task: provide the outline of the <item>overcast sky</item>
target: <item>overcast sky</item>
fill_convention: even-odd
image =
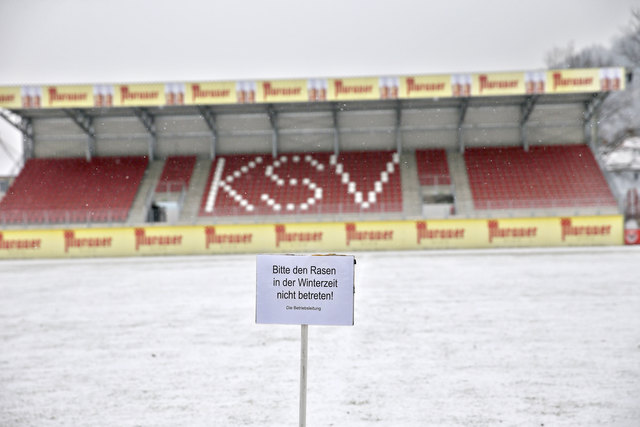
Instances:
[[[640,0],[486,0],[480,1],[360,0],[325,0],[321,1],[287,0],[154,0],[0,0],[0,85],[194,81],[422,74],[485,71],[531,70],[545,67],[545,56],[553,47],[563,47],[572,42],[577,49],[594,44],[608,46],[629,22],[631,7],[640,7]],[[16,173],[21,151],[20,134],[0,119],[0,175]]]
[[[314,1],[292,0],[243,1],[155,0],[0,0],[0,85],[27,84],[136,82],[349,76],[477,71],[525,70],[545,67],[545,54],[555,46],[564,46],[573,41],[577,48],[595,44],[608,45],[629,21],[631,7],[640,7],[639,0],[493,0],[473,1],[365,0],[361,1],[333,0]]]

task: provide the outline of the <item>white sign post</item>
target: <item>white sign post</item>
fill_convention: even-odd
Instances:
[[[351,256],[330,255],[316,256],[276,255],[257,255],[256,278],[256,323],[273,324],[301,324],[300,410],[299,417],[300,427],[306,426],[306,402],[308,325],[354,325],[354,270],[355,258]]]

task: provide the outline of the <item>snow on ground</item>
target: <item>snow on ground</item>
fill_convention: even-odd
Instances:
[[[516,425],[539,426],[640,425],[640,247],[612,248],[374,253],[357,253],[355,327],[309,327],[308,426],[371,426]],[[255,256],[215,256],[118,259],[0,261],[0,426],[275,426],[298,424],[300,327],[254,324],[255,287]]]

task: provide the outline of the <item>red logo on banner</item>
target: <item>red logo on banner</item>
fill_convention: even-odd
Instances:
[[[323,232],[319,231],[313,232],[286,232],[286,229],[285,225],[275,225],[276,243],[276,247],[280,247],[279,246],[281,242],[301,242],[318,241],[322,241]]]
[[[0,94],[0,103],[10,103],[15,101],[15,95],[13,94]]]
[[[27,249],[39,249],[41,246],[41,239],[15,239],[13,240],[5,239],[1,231],[0,234],[0,250]]]
[[[155,99],[159,98],[160,94],[158,91],[131,91],[128,86],[120,86],[121,98],[121,102],[128,100],[144,100]]]
[[[565,86],[589,86],[593,84],[593,77],[562,78],[562,73],[557,72],[553,74],[553,88],[555,91],[558,87]]]
[[[417,235],[417,243],[420,244],[421,240],[426,239],[438,239],[442,240],[447,239],[460,239],[464,238],[465,228],[449,229],[443,229],[429,230],[426,221],[419,221],[416,223]]]
[[[298,87],[293,87],[277,88],[272,86],[271,82],[262,82],[263,90],[263,100],[266,101],[270,97],[293,96],[297,96],[301,94],[302,88]]]
[[[181,235],[157,236],[147,236],[145,229],[141,228],[137,228],[134,230],[136,243],[135,242],[136,251],[138,251],[141,246],[162,246],[177,245],[181,245],[183,236]]]
[[[228,89],[201,89],[201,86],[198,84],[192,84],[192,97],[194,103],[199,98],[225,98],[230,96],[231,91]]]
[[[495,89],[508,89],[517,88],[518,84],[518,80],[498,80],[490,81],[487,75],[483,74],[479,76],[479,93],[481,93],[486,89],[490,90]]]
[[[65,253],[68,253],[69,248],[98,247],[111,247],[112,243],[112,237],[102,237],[80,238],[76,238],[74,230],[65,230],[64,233],[65,249]]]
[[[445,82],[431,83],[423,83],[421,84],[416,82],[414,78],[407,78],[406,83],[407,81],[407,95],[409,95],[413,92],[426,92],[443,91],[445,87]]]
[[[55,101],[56,102],[66,102],[79,101],[83,101],[87,100],[87,93],[58,93],[57,88],[53,87],[48,87],[49,97],[49,105],[53,105]]]
[[[363,94],[370,93],[374,90],[372,85],[345,85],[342,80],[335,80],[334,82],[335,96],[339,96],[341,94]]]
[[[373,230],[357,231],[355,223],[345,223],[346,235],[346,244],[349,245],[351,241],[360,241],[369,240],[373,241],[378,240],[393,240],[393,230]]]
[[[584,235],[588,236],[603,235],[610,235],[611,231],[611,225],[580,226],[573,226],[571,218],[561,218],[561,224],[562,240],[565,241],[566,236],[577,236]]]
[[[211,244],[247,244],[251,243],[253,234],[251,233],[234,233],[224,234],[216,233],[215,227],[207,226],[205,229],[206,247],[208,250]]]
[[[487,224],[488,224],[488,230],[489,234],[488,239],[491,244],[495,237],[502,238],[533,237],[537,236],[537,227],[520,227],[504,228],[500,228],[498,220],[489,220]]]

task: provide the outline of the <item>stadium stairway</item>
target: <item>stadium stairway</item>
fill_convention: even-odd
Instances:
[[[191,181],[190,181],[183,207],[180,216],[179,222],[195,224],[198,220],[198,215],[202,198],[207,182],[212,164],[212,161],[208,158],[204,159],[198,158],[194,167]]]
[[[406,217],[419,217],[421,214],[421,199],[415,153],[411,152],[412,153],[403,153],[400,157],[400,163],[399,167],[401,174],[403,198],[403,212]]]
[[[131,208],[127,222],[128,225],[134,225],[146,223],[149,198],[156,187],[163,170],[165,161],[163,160],[156,160],[150,162],[139,188]]]
[[[474,210],[467,171],[463,155],[456,151],[447,151],[447,160],[453,186],[455,190],[455,216],[470,216],[473,214]]]

